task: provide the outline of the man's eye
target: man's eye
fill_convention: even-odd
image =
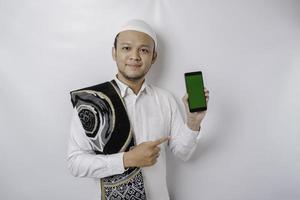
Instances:
[[[140,50],[144,53],[149,53],[149,50],[147,49],[142,49]]]
[[[126,50],[126,51],[131,49],[129,48],[131,47],[122,47],[122,50]]]

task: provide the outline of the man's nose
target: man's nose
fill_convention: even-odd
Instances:
[[[131,52],[130,59],[133,60],[140,60],[141,59],[139,54],[139,50],[134,50]]]

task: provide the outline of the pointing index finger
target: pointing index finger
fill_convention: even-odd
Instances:
[[[157,140],[153,141],[152,145],[153,143],[153,146],[157,146],[169,140],[171,138],[169,136],[165,136]]]

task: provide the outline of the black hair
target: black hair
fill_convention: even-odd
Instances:
[[[118,33],[115,38],[114,41],[114,48],[117,49],[117,39],[119,35],[119,33]]]

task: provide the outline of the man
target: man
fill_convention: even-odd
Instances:
[[[71,134],[68,151],[68,166],[72,174],[77,177],[88,177],[95,178],[100,182],[99,193],[102,199],[136,199],[159,200],[168,200],[169,196],[166,183],[166,157],[165,149],[167,145],[175,155],[184,160],[188,160],[196,147],[199,137],[200,125],[205,115],[205,111],[193,113],[189,113],[186,94],[182,99],[186,109],[186,124],[183,121],[174,97],[166,91],[151,85],[145,81],[145,77],[151,66],[157,59],[157,41],[155,33],[149,25],[140,20],[130,20],[117,33],[112,51],[112,56],[118,67],[118,73],[113,81],[71,92],[74,111],[71,127]],[[205,89],[206,101],[208,101],[208,91]]]

